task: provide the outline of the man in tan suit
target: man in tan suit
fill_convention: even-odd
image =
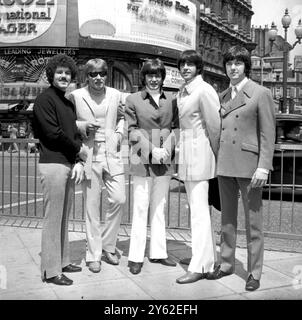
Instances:
[[[263,232],[262,201],[262,188],[266,183],[269,172],[272,168],[272,160],[274,151],[275,133],[275,125],[274,104],[270,90],[257,84],[248,78],[251,66],[251,60],[249,52],[245,48],[238,46],[234,46],[229,49],[224,56],[224,64],[227,75],[230,79],[230,87],[220,95],[222,124],[218,156],[217,171],[222,209],[221,265],[217,266],[213,273],[208,274],[207,279],[214,280],[234,273],[237,224],[238,194],[239,189],[245,213],[248,259],[248,276],[245,289],[251,291],[259,289],[263,262],[264,243]]]
[[[99,272],[101,269],[101,262],[102,250],[107,262],[114,265],[120,264],[115,252],[117,239],[122,213],[123,205],[125,202],[125,187],[124,168],[120,151],[120,147],[123,136],[124,128],[124,113],[121,101],[121,94],[118,90],[109,87],[105,85],[107,73],[107,63],[101,59],[91,59],[86,64],[85,69],[85,73],[87,80],[87,86],[76,90],[71,93],[70,98],[76,107],[77,119],[77,125],[83,137],[83,144],[86,149],[87,157],[84,168],[85,172],[85,178],[83,182],[83,192],[85,203],[85,208],[87,243],[86,261],[91,272]],[[101,231],[100,211],[101,181],[103,182],[107,190],[109,203],[108,210],[105,217],[105,226]]]

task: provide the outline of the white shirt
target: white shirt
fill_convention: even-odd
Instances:
[[[232,99],[234,99],[234,98],[239,91],[243,88],[248,81],[248,79],[246,76],[243,80],[235,85],[230,84],[230,86],[232,89]]]

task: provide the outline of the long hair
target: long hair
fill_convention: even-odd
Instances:
[[[75,62],[71,57],[64,54],[59,54],[50,58],[47,64],[46,69],[46,75],[49,83],[52,84],[53,82],[54,74],[58,66],[59,67],[65,67],[70,69],[71,73],[71,80],[74,80],[76,76],[77,70],[77,68]]]
[[[226,74],[226,63],[230,61],[235,60],[243,62],[245,66],[245,71],[244,71],[246,76],[249,77],[252,62],[251,61],[251,57],[249,52],[246,48],[242,46],[237,45],[229,48],[225,54],[223,56],[223,64]]]
[[[140,71],[140,80],[143,86],[145,86],[145,76],[148,74],[160,74],[162,79],[162,83],[165,79],[166,75],[166,70],[163,62],[158,58],[154,59],[150,59],[146,60],[142,67]]]
[[[184,50],[180,55],[177,61],[177,65],[179,70],[180,70],[180,65],[186,62],[188,62],[192,63],[196,66],[197,70],[197,74],[202,74],[203,70],[203,66],[204,66],[202,57],[201,53],[198,52],[194,50]]]

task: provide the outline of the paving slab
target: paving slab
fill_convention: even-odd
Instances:
[[[302,255],[299,257],[289,259],[285,259],[266,261],[265,260],[264,265],[272,269],[290,277],[293,278],[295,277],[297,273],[301,273],[302,276]]]
[[[58,298],[53,290],[49,288],[42,288],[44,289],[40,289],[28,290],[29,289],[17,291],[12,291],[0,290],[0,300],[57,300],[57,297]]]
[[[185,273],[180,271],[173,272],[169,272],[158,274],[140,274],[132,279],[151,296],[157,300],[199,300],[208,298],[233,294],[234,292],[217,282],[211,282],[207,280],[201,280],[194,283],[188,284],[180,284],[176,283],[176,279]]]
[[[247,293],[243,293],[242,296],[245,297],[250,300],[301,300],[302,298],[302,286],[301,288],[297,290],[292,287],[282,287],[280,288],[276,288],[258,291],[251,292]]]
[[[71,300],[149,300],[153,298],[149,295],[133,281],[127,278],[124,279],[108,280],[90,283],[79,285],[74,285],[67,287],[59,287],[52,284],[47,285],[52,286],[55,293],[58,299]]]
[[[176,267],[170,267],[159,264],[149,263],[148,256],[149,240],[147,243],[143,268],[139,275],[133,275],[129,272],[128,263],[128,255],[130,240],[127,235],[129,231],[120,233],[117,245],[120,263],[117,267],[102,261],[102,269],[100,273],[96,274],[90,272],[85,264],[86,245],[85,232],[69,232],[71,256],[72,262],[82,266],[83,270],[79,273],[67,274],[75,282],[71,287],[65,287],[42,283],[40,273],[41,235],[41,229],[6,226],[0,226],[0,296],[0,300],[24,299],[29,300],[59,299],[76,300],[84,299],[99,300],[219,300],[252,300],[256,299],[265,300],[302,300],[302,254],[294,252],[271,251],[265,250],[263,272],[261,280],[261,286],[256,292],[245,292],[245,284],[247,273],[246,265],[247,253],[246,248],[236,248],[236,265],[235,274],[215,281],[203,280],[190,284],[182,285],[176,283],[176,279],[186,272],[187,266],[178,263]],[[191,256],[190,242],[175,240],[167,242],[169,255],[177,262],[181,259]],[[4,283],[2,277],[6,270],[6,289],[2,288]],[[219,255],[219,245],[215,248]]]

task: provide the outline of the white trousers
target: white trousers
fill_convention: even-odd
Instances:
[[[111,176],[104,167],[102,162],[92,162],[92,173],[91,180],[84,180],[82,184],[85,207],[86,229],[87,246],[86,247],[86,262],[97,261],[101,261],[102,250],[113,253],[115,252],[116,244],[121,220],[123,212],[123,206],[126,200],[125,191],[125,178],[123,174],[114,176]],[[105,216],[105,223],[103,227],[101,227],[100,210],[101,190],[102,182],[104,183],[108,193],[108,207]]]
[[[128,260],[135,262],[143,262],[145,250],[147,233],[148,210],[150,207],[150,228],[151,226],[150,243],[149,258],[154,259],[164,259],[168,257],[167,253],[166,242],[165,217],[165,206],[166,205],[171,176],[147,177],[133,176],[133,213],[131,234]]]
[[[213,244],[213,237],[210,214],[208,202],[208,181],[185,181],[185,186],[188,198],[190,209],[191,218],[192,250],[192,257],[188,269],[188,271],[200,273],[211,272],[213,271],[215,257],[214,250],[216,250]]]

